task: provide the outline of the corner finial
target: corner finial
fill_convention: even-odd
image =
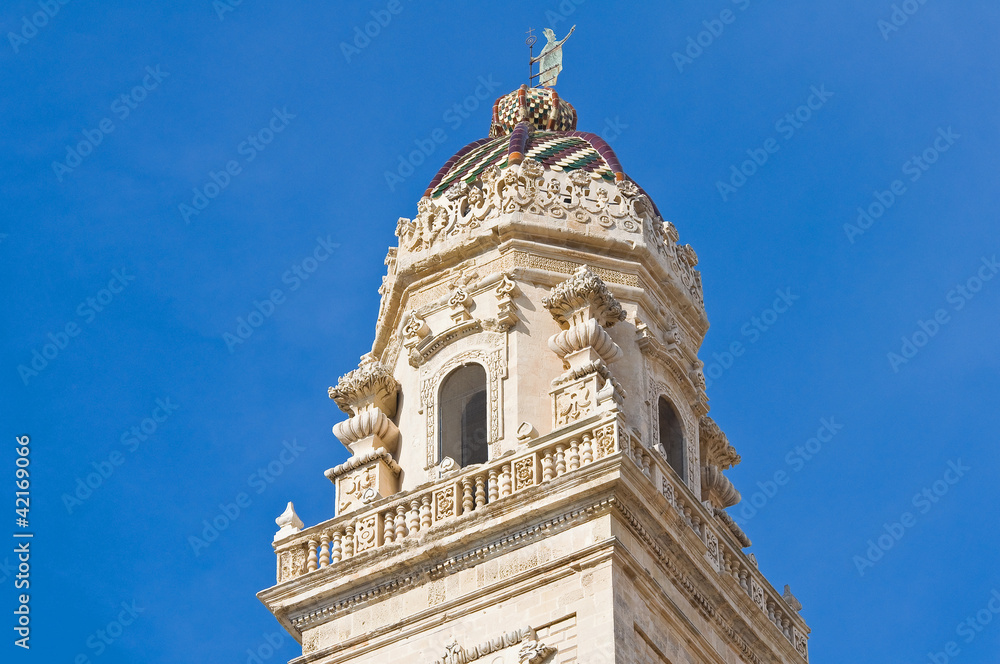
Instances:
[[[295,534],[299,532],[304,524],[295,511],[293,503],[289,501],[283,513],[275,519],[275,522],[280,528],[275,535],[274,540],[275,542]]]

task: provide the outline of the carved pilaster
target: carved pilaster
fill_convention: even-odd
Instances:
[[[335,484],[337,515],[379,498],[395,494],[399,489],[399,469],[392,456],[398,445],[400,432],[390,418],[395,414],[399,384],[388,369],[369,353],[362,358],[358,368],[342,377],[336,386],[329,388],[329,395],[350,418],[333,426],[334,435],[352,452],[352,456],[344,463],[326,472],[326,476]]]
[[[549,339],[548,345],[565,363],[567,371],[553,381],[553,425],[558,428],[600,411],[617,411],[626,395],[606,365],[622,358],[622,350],[612,339],[605,329],[626,318],[625,312],[601,279],[584,266],[578,269],[571,278],[555,287],[542,302],[563,329]]]

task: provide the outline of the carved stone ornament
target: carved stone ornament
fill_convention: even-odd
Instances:
[[[286,508],[282,514],[274,520],[280,528],[274,536],[274,542],[284,539],[300,532],[304,524],[296,513],[292,502],[288,502]]]
[[[792,593],[789,585],[785,584],[782,598],[789,607],[790,608],[797,613],[801,611],[802,607],[801,603]]]
[[[330,387],[328,391],[329,397],[335,401],[342,411],[352,416],[369,405],[373,405],[390,417],[394,416],[396,408],[396,394],[400,386],[389,370],[370,353],[362,357],[358,368],[341,377],[336,386]]]
[[[539,642],[535,630],[529,626],[521,629],[510,631],[468,648],[461,646],[454,640],[445,645],[443,656],[435,660],[432,664],[468,664],[491,655],[501,655],[503,662],[515,662],[519,664],[540,664],[550,655],[554,653],[556,649]],[[513,655],[510,660],[507,655]]]
[[[393,495],[398,492],[400,467],[393,459],[390,453],[384,449],[377,449],[353,455],[346,462],[324,472],[325,476],[336,486],[336,515],[340,515],[385,497]]]
[[[713,506],[722,509],[735,505],[741,500],[741,496],[730,481],[716,465],[710,464],[702,467],[702,475],[701,480],[702,496],[710,501]]]
[[[574,322],[574,316],[583,320],[594,317],[602,326],[609,327],[626,318],[626,313],[602,280],[585,266],[581,266],[572,277],[553,288],[549,295],[542,299],[542,303],[562,327],[567,328]]]
[[[741,457],[730,443],[725,435],[711,417],[706,415],[701,417],[699,424],[700,432],[699,436],[706,453],[705,464],[718,466],[721,470],[728,469],[740,463]]]

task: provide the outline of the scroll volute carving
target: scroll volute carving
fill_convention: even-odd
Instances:
[[[356,455],[373,450],[384,449],[391,454],[396,452],[400,432],[391,419],[395,414],[399,384],[388,369],[371,354],[366,354],[361,360],[358,368],[341,377],[337,385],[329,388],[329,395],[350,418],[334,426],[333,433]]]
[[[702,454],[705,464],[701,472],[702,493],[715,507],[724,508],[737,504],[741,499],[741,495],[724,475],[722,471],[738,464],[741,460],[740,456],[716,423],[706,415],[700,419],[699,430],[702,447]]]
[[[601,279],[583,265],[571,278],[554,287],[542,303],[564,330],[549,338],[549,346],[556,354],[567,362],[572,370],[578,370],[600,361],[607,363],[614,362],[622,356],[622,350],[611,338],[605,329],[626,318],[626,313]]]

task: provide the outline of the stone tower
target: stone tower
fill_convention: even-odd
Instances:
[[[398,247],[389,248],[373,347],[328,393],[347,418],[332,429],[352,456],[324,474],[335,485],[335,509],[331,519],[304,529],[291,504],[276,522],[277,583],[258,596],[304,650],[294,662],[543,664],[784,663],[807,661],[807,627],[791,592],[777,593],[744,550],[751,542],[724,510],[741,499],[723,472],[741,459],[710,416],[698,351],[708,327],[695,252],[625,171],[609,145],[595,134],[576,131],[576,110],[549,88],[522,88],[496,100],[489,136],[463,147],[438,171],[419,202],[415,219],[398,219]]]

